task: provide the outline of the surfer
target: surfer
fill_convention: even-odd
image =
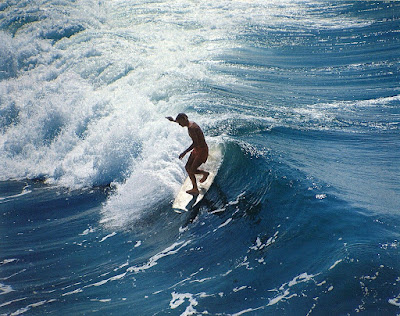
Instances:
[[[208,157],[208,147],[203,133],[201,129],[197,123],[188,120],[188,116],[184,113],[179,113],[175,120],[171,117],[165,117],[170,121],[178,123],[181,127],[188,127],[188,133],[191,138],[193,143],[186,150],[180,154],[179,159],[182,159],[188,152],[192,151],[186,164],[185,167],[193,186],[191,190],[185,191],[189,194],[198,195],[199,193],[198,187],[196,181],[195,174],[200,174],[204,176],[200,180],[201,184],[208,178],[209,172],[197,168],[202,164],[205,163]]]

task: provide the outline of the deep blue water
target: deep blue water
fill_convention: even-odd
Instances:
[[[0,3],[0,315],[202,315],[400,315],[400,2],[373,1],[110,1],[7,0]],[[203,128],[210,146],[221,145],[225,156],[212,186],[200,205],[188,213],[176,214],[170,207],[185,177],[184,164],[177,156],[191,143],[185,130],[164,118],[184,111]]]

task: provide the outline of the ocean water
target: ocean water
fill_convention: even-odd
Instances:
[[[400,3],[387,1],[247,0],[214,1],[152,0],[2,0],[0,6],[0,315],[356,315],[400,315]],[[188,213],[178,214],[171,209],[172,202],[186,176],[179,154],[191,143],[185,129],[164,119],[183,111],[203,128],[209,144],[223,146],[223,162],[212,186],[200,205]]]

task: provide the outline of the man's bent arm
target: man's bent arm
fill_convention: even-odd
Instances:
[[[179,158],[181,159],[189,152],[194,148],[194,143],[192,143],[191,146],[188,147],[185,151],[180,154]]]

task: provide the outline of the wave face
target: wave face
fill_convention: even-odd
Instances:
[[[399,229],[400,189],[400,86],[400,2],[264,1],[259,0],[205,1],[18,0],[0,3],[0,235],[0,313],[13,315],[59,313],[65,314],[178,315],[307,315],[368,313],[386,315],[400,313]],[[184,111],[204,129],[208,144],[223,146],[224,159],[212,187],[198,207],[183,215],[171,211],[172,201],[185,177],[184,163],[176,157],[191,144],[186,131],[164,118]]]

